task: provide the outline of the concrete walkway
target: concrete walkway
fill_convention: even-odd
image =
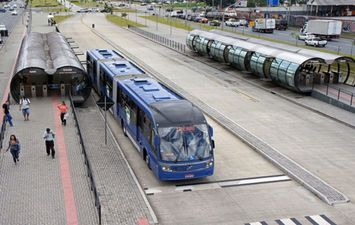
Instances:
[[[107,145],[105,145],[105,140],[104,121],[102,116],[100,115],[99,110],[92,98],[89,98],[85,104],[85,108],[77,108],[77,114],[84,141],[87,154],[89,158],[100,199],[102,214],[102,224],[124,224],[131,225],[135,224],[142,225],[155,224],[157,220],[139,184],[129,166],[120,148],[114,139],[112,133],[108,132],[107,141]]]
[[[7,127],[4,146],[7,147],[10,134],[15,134],[19,140],[21,145],[20,161],[15,165],[12,159],[10,152],[1,151],[0,170],[0,194],[1,198],[0,205],[0,218],[1,224],[24,224],[28,225],[49,224],[55,225],[74,224],[80,224],[91,225],[98,224],[97,213],[95,209],[94,202],[86,172],[82,153],[75,125],[72,119],[68,120],[67,126],[62,127],[59,120],[59,113],[56,109],[56,105],[60,99],[52,98],[31,98],[31,110],[30,121],[24,121],[23,117],[16,104],[11,106],[11,112],[14,119],[14,127]],[[48,127],[55,131],[56,135],[55,150],[56,148],[56,158],[54,159],[47,155],[45,149],[44,141],[42,137],[44,130]]]

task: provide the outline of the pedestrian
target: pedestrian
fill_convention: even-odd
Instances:
[[[15,135],[11,135],[10,138],[9,145],[6,151],[7,152],[10,148],[10,153],[12,154],[14,163],[17,164],[18,160],[19,162],[20,145],[19,141],[18,140]]]
[[[27,119],[27,121],[29,120],[30,108],[30,100],[25,96],[23,96],[20,100],[20,111],[21,109],[24,117],[25,122]]]
[[[64,125],[65,127],[66,123],[66,120],[68,116],[69,115],[65,115],[68,113],[68,107],[65,102],[66,101],[62,101],[62,103],[57,106],[60,111],[60,118],[63,126]]]
[[[47,156],[51,155],[54,160],[55,156],[55,152],[54,145],[55,134],[50,128],[46,128],[46,130],[43,135],[44,140],[45,138],[45,143]]]
[[[8,122],[11,128],[12,126],[13,128],[12,117],[9,110],[9,104],[10,106],[8,99],[2,106],[4,112],[5,118],[5,122]]]

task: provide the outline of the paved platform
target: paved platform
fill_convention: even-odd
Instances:
[[[144,194],[132,172],[120,148],[115,141],[112,133],[108,132],[107,141],[107,146],[105,143],[104,120],[100,113],[98,108],[92,98],[88,98],[84,108],[77,108],[77,114],[84,141],[87,154],[90,161],[100,200],[102,213],[102,224],[117,224],[133,225],[135,224],[142,225],[155,224],[157,220]]]
[[[13,161],[10,152],[1,151],[0,168],[0,194],[1,198],[0,203],[0,224],[28,225],[49,224],[57,225],[70,224],[80,224],[91,225],[98,224],[98,219],[94,204],[94,200],[90,188],[90,184],[86,173],[86,169],[75,125],[71,117],[69,119],[66,127],[62,127],[59,118],[59,113],[56,107],[61,99],[49,98],[31,98],[31,110],[30,121],[24,121],[18,105],[11,105],[11,113],[13,117],[14,127],[7,127],[4,143],[4,147],[7,147],[10,134],[15,134],[19,139],[21,146],[20,161],[15,165]],[[44,130],[48,127],[55,131],[56,135],[55,150],[56,148],[56,158],[54,159],[47,155],[45,149],[44,141],[42,137]]]

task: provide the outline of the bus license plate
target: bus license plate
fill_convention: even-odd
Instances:
[[[194,176],[194,174],[187,174],[186,173],[185,178],[193,178]]]

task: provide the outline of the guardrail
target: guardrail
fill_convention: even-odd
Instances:
[[[186,53],[186,45],[169,39],[163,36],[158,35],[139,28],[134,26],[128,25],[128,29],[132,30],[137,33],[153,41],[161,44],[168,47],[180,52],[185,53]]]
[[[318,86],[316,89],[319,91],[320,91],[329,97],[337,100],[341,102],[350,106],[355,106],[355,96],[354,92],[330,85],[328,82],[327,84],[322,86]],[[354,86],[354,90],[355,92],[355,88]]]
[[[90,179],[91,185],[91,192],[92,190],[94,195],[95,201],[95,206],[97,210],[99,219],[99,224],[101,225],[101,206],[97,191],[94,177],[92,171],[91,165],[89,160],[87,156],[85,145],[83,140],[79,123],[77,118],[76,111],[71,95],[69,96],[71,108],[73,109],[74,120],[77,127],[80,140],[80,143],[82,148],[82,152],[84,156],[86,167],[87,165],[87,174]]]

